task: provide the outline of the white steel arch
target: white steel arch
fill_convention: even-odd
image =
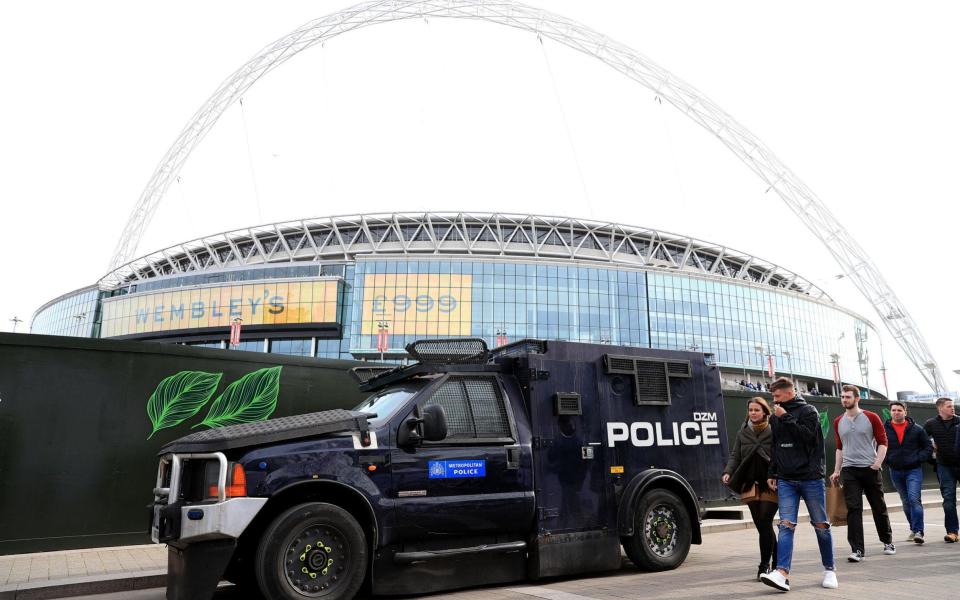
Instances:
[[[720,140],[774,191],[831,253],[846,275],[878,312],[884,324],[930,386],[937,392],[946,388],[940,371],[916,324],[872,260],[822,202],[765,144],[699,91],[630,48],[568,18],[507,0],[371,0],[307,23],[269,45],[225,80],[190,120],[161,161],[141,195],[118,242],[110,266],[110,272],[130,261],[163,195],[190,154],[224,111],[261,77],[301,51],[355,29],[397,20],[431,18],[452,18],[484,21],[532,32],[593,57],[656,93]]]

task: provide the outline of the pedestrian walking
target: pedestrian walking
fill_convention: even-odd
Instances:
[[[863,526],[863,496],[865,495],[870,505],[877,533],[883,545],[883,553],[887,555],[897,554],[892,537],[892,530],[882,489],[881,468],[887,452],[888,439],[882,421],[877,414],[859,407],[860,389],[852,385],[843,385],[841,389],[841,403],[845,411],[832,422],[836,441],[835,468],[830,479],[835,485],[839,479],[842,483],[847,511],[847,538],[852,551],[847,560],[859,564],[866,555]]]
[[[955,544],[958,540],[958,515],[956,505],[956,490],[960,473],[960,454],[957,449],[957,439],[960,420],[954,413],[954,400],[944,397],[936,399],[937,416],[927,420],[924,425],[924,430],[933,439],[936,461],[936,468],[942,497],[946,534],[943,541]]]
[[[756,580],[776,566],[776,537],[773,526],[773,518],[778,508],[777,494],[768,487],[767,480],[771,456],[772,436],[769,424],[771,409],[763,397],[755,397],[748,401],[747,418],[737,435],[722,477],[723,483],[742,495],[741,499],[748,507],[759,536],[760,558]]]
[[[793,381],[781,376],[769,386],[775,404],[774,413],[770,418],[772,437],[772,453],[767,485],[777,493],[780,519],[778,527],[777,569],[760,576],[763,583],[785,592],[790,590],[789,577],[792,562],[794,534],[798,519],[799,501],[803,499],[815,531],[824,572],[821,584],[824,588],[838,588],[834,561],[832,535],[826,512],[824,476],[825,477],[824,438],[817,409],[796,396]]]
[[[898,400],[890,401],[889,408],[892,417],[884,423],[888,441],[888,449],[884,462],[888,468],[891,482],[900,495],[904,512],[910,528],[910,533],[907,540],[919,544],[924,544],[924,518],[921,491],[923,475],[921,466],[932,458],[933,450],[931,439],[922,427],[909,417],[906,405]]]

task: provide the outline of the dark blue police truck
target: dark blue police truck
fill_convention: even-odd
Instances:
[[[700,521],[704,501],[724,498],[719,478],[727,451],[719,372],[709,354],[528,339],[490,351],[480,339],[423,340],[406,347],[416,363],[399,368],[355,368],[362,389],[373,394],[353,410],[332,410],[210,430],[176,439],[161,450],[151,529],[152,540],[169,545],[168,600],[211,598],[220,579],[258,588],[266,599],[353,598],[362,587],[375,594],[410,594],[509,581],[617,569],[621,564],[621,545],[634,564],[646,570],[673,569],[683,562],[692,543],[701,544]]]

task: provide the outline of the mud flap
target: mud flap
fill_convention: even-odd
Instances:
[[[178,545],[174,542],[168,545],[167,600],[211,600],[236,548],[236,539],[224,539]]]
[[[528,575],[531,579],[619,569],[622,563],[619,538],[615,530],[604,529],[569,533],[549,534],[539,534],[531,548]]]

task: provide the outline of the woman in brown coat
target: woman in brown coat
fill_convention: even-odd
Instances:
[[[747,408],[747,420],[737,435],[732,451],[722,477],[723,483],[740,494],[743,502],[748,506],[759,535],[761,562],[758,569],[757,579],[776,565],[776,551],[777,541],[773,526],[773,518],[778,508],[776,493],[767,487],[766,480],[771,457],[772,437],[768,421],[771,411],[767,402],[761,397],[755,397],[749,400]]]

